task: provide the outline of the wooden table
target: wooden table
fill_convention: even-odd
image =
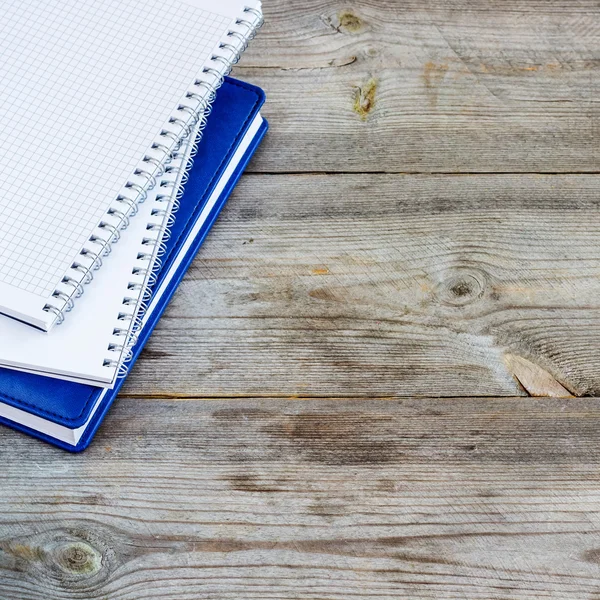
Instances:
[[[216,600],[531,599],[600,599],[600,400],[600,323],[600,6],[596,0],[349,0],[264,0],[266,24],[234,75],[266,88],[271,131],[166,314],[90,450],[74,457],[3,428],[0,434],[0,599]]]

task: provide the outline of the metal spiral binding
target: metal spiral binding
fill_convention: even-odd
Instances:
[[[177,109],[178,115],[170,117],[169,124],[179,128],[179,137],[168,129],[161,132],[162,141],[170,140],[174,143],[170,147],[159,142],[152,145],[153,150],[162,153],[162,160],[146,155],[144,162],[155,167],[152,172],[141,169],[136,170],[135,175],[146,178],[146,186],[135,202],[125,196],[120,196],[117,200],[126,205],[125,210],[108,211],[110,216],[122,217],[120,223],[110,229],[110,222],[104,227],[112,233],[86,272],[86,276],[101,263],[100,255],[110,250],[110,246],[118,237],[118,231],[137,210],[137,203],[145,200],[148,192],[157,185],[166,191],[175,188],[174,193],[157,194],[156,201],[165,203],[165,208],[152,210],[152,216],[161,217],[169,216],[166,223],[148,223],[146,230],[158,232],[157,237],[145,237],[141,243],[143,250],[138,253],[138,262],[153,266],[135,266],[131,274],[144,276],[144,284],[129,282],[127,292],[141,292],[137,298],[128,295],[123,298],[124,310],[117,317],[118,323],[112,332],[115,339],[106,350],[114,355],[104,359],[104,366],[118,369],[117,377],[121,378],[127,375],[134,348],[143,324],[143,316],[147,310],[152,297],[152,291],[162,266],[162,258],[166,252],[166,243],[170,237],[170,232],[191,168],[218,89],[251,40],[263,23],[262,14],[254,8],[244,7],[243,16],[235,21],[235,28],[229,31],[219,45],[222,54],[214,53],[210,60],[215,67],[205,67],[201,78],[195,80],[192,89],[187,92],[185,99],[196,102],[195,106],[180,104]],[[197,130],[197,134],[192,146],[187,163],[178,169],[170,164],[173,160],[185,160],[185,152],[181,151],[184,140]],[[73,288],[73,294],[80,294],[82,290],[74,285],[75,280],[65,278],[62,283]],[[129,181],[126,188],[140,191],[141,185]],[[175,173],[180,179],[175,182],[165,178]],[[68,311],[70,304],[65,302],[62,310]],[[58,309],[48,304],[48,311],[53,312]],[[133,312],[125,312],[127,307],[133,308]],[[83,272],[78,263],[76,271]]]

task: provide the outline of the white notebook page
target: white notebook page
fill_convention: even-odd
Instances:
[[[147,284],[148,276],[132,276],[132,265],[149,266],[135,259],[140,252],[154,253],[153,248],[141,245],[144,238],[162,238],[160,231],[154,233],[147,230],[145,225],[159,221],[152,213],[155,209],[164,210],[173,204],[157,202],[157,195],[166,193],[157,187],[150,192],[146,201],[140,205],[138,214],[131,220],[127,236],[117,243],[83,296],[78,300],[68,320],[48,334],[22,324],[10,318],[0,318],[0,366],[103,387],[113,387],[119,368],[103,364],[106,359],[118,361],[123,356],[108,350],[110,344],[123,344],[123,337],[112,336],[115,327],[128,329],[132,323],[117,321],[120,311],[136,315],[139,311],[139,306],[123,306],[124,297],[143,298],[143,290],[133,291],[128,289],[129,282]],[[193,146],[189,138],[180,151],[182,158],[173,161],[171,165],[179,167],[171,178],[176,183],[180,183]],[[197,128],[192,135],[195,140],[198,133]],[[173,197],[176,188],[169,188]]]
[[[49,318],[43,307],[163,127],[229,28],[246,5],[258,5],[252,2],[212,2],[201,0],[0,0],[0,166],[0,310],[36,324]]]

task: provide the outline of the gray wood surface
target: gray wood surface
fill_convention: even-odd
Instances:
[[[364,0],[264,0],[266,24],[233,74],[265,88],[270,132],[165,315],[89,451],[72,456],[2,427],[0,433],[0,600],[272,600],[447,600],[600,600],[600,444],[600,263],[598,118],[600,109],[600,6],[596,0]]]
[[[433,175],[414,176],[361,174],[349,175],[248,176],[242,182],[153,336],[125,391],[132,395],[264,396],[527,395],[514,377],[514,363],[507,364],[506,354],[517,355],[537,365],[575,395],[600,393],[600,232],[598,213],[598,178],[594,175],[497,175],[475,176]]]
[[[502,1],[480,0],[366,0],[341,2],[337,0],[272,0],[264,3],[267,22],[235,74],[261,84],[269,93],[269,105],[264,112],[274,124],[264,149],[251,169],[261,172],[317,171],[322,172],[597,172],[600,107],[600,23],[597,0]]]
[[[122,400],[109,415],[95,444],[85,455],[71,457],[14,433],[3,435],[10,454],[4,462],[0,502],[0,598],[26,600],[178,598],[188,600],[313,598],[337,600],[477,598],[589,600],[600,597],[599,462],[600,400],[533,399],[363,400],[194,400],[184,401]]]

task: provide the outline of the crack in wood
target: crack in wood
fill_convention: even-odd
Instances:
[[[522,357],[508,353],[504,355],[504,361],[509,371],[515,379],[530,396],[537,397],[570,398],[575,396],[559,382],[556,379],[553,375],[538,365]]]

